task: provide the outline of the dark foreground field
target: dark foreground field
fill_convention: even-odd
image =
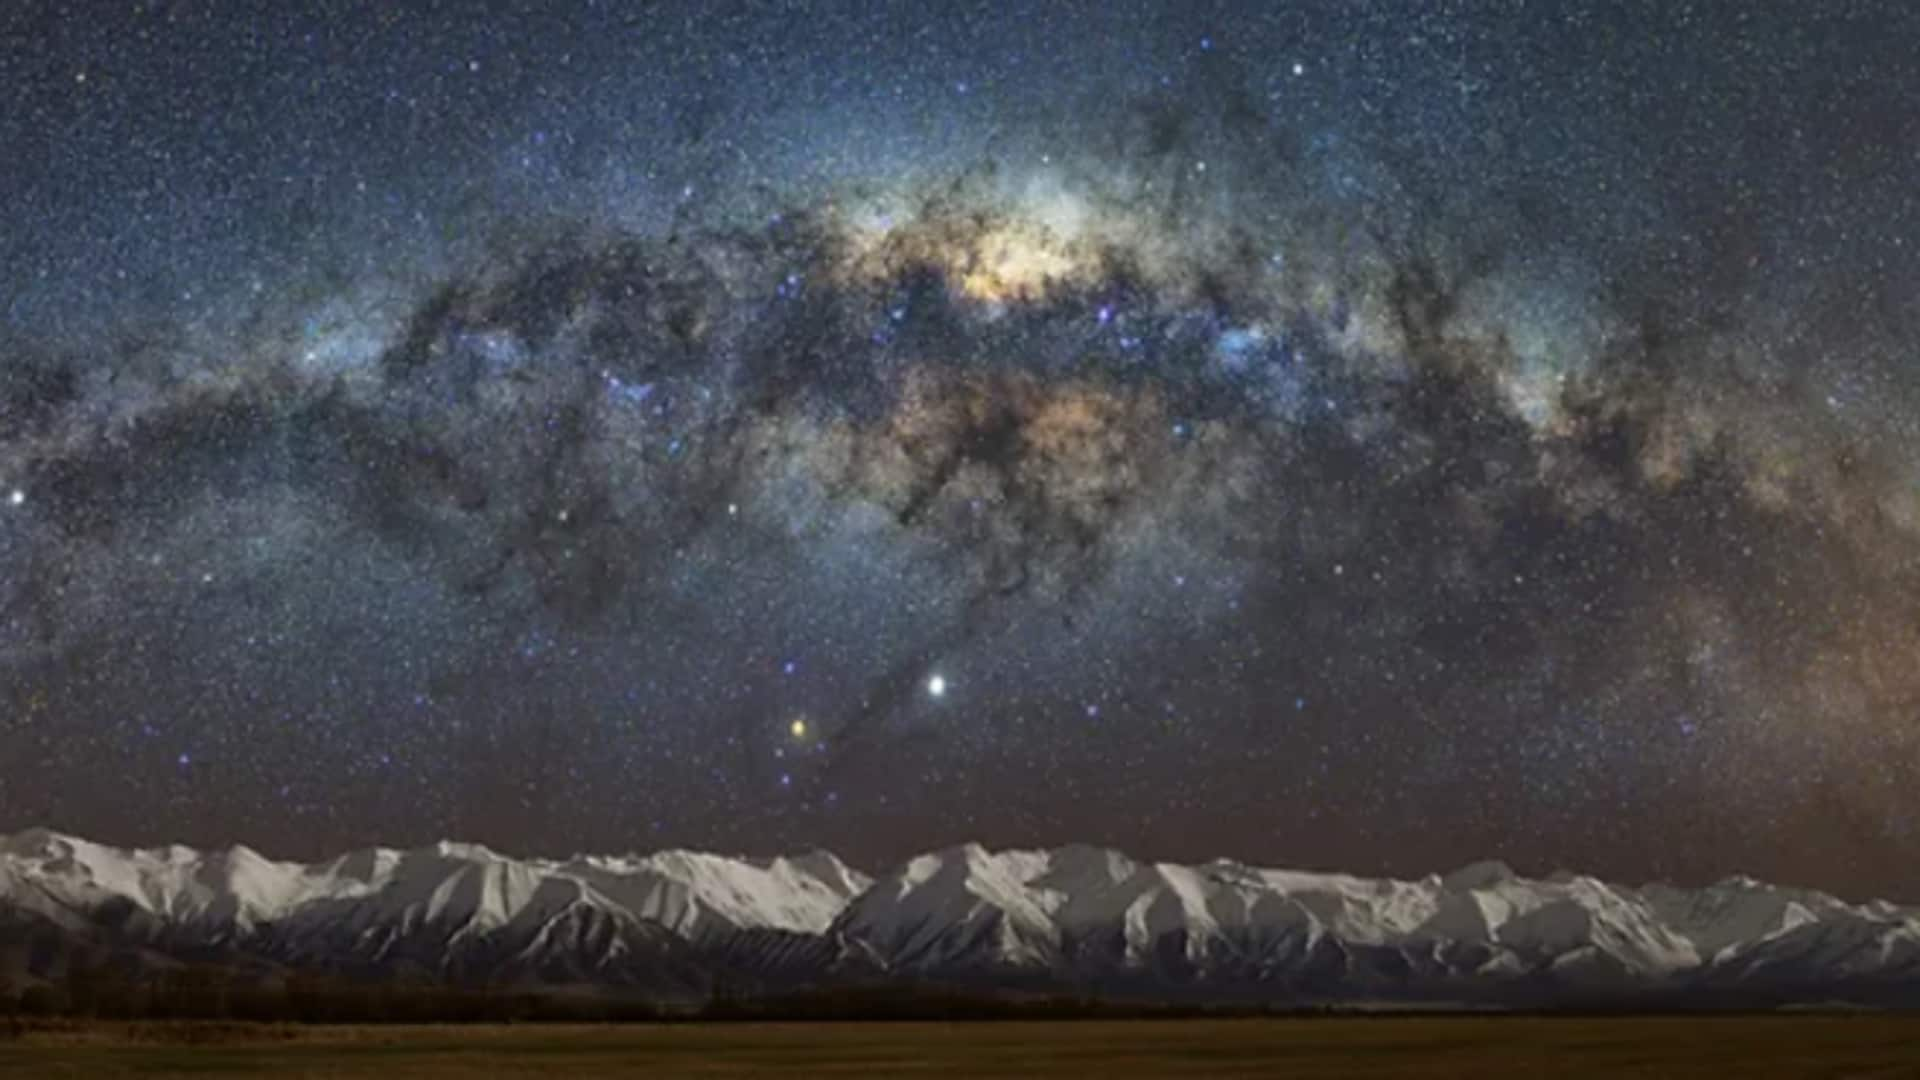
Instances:
[[[779,1071],[808,1076],[976,1075],[1105,1077],[1131,1075],[1376,1077],[1551,1076],[1735,1077],[1920,1077],[1920,1016],[1854,1015],[1651,1018],[1387,1017],[1052,1022],[418,1026],[400,1027],[288,1027],[192,1023],[50,1025],[0,1041],[0,1076],[91,1077],[217,1074],[295,1077],[407,1077],[762,1074]]]

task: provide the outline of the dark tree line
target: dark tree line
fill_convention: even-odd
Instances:
[[[368,981],[301,973],[265,979],[216,965],[191,965],[137,978],[111,968],[75,965],[60,979],[26,985],[0,974],[0,1017],[55,1017],[116,1020],[162,1020],[179,1019],[311,1023],[407,1023],[642,1020],[658,1018],[659,1007],[644,1000],[539,994],[519,989],[454,985],[423,979]]]

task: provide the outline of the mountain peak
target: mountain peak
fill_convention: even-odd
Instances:
[[[1469,891],[1489,888],[1512,881],[1517,881],[1518,877],[1512,868],[1502,860],[1489,859],[1474,862],[1446,874],[1442,879],[1442,886],[1449,891]]]
[[[434,844],[429,850],[440,857],[475,862],[488,862],[501,861],[502,857],[483,844],[442,839]]]

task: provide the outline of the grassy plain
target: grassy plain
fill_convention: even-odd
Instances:
[[[0,1041],[0,1077],[230,1076],[427,1078],[631,1075],[998,1076],[1106,1078],[1135,1075],[1337,1077],[1585,1076],[1687,1078],[1920,1077],[1920,1014],[1783,1015],[1622,1017],[1425,1016],[1089,1021],[728,1023],[553,1025],[292,1026],[193,1022],[143,1023],[41,1023]]]

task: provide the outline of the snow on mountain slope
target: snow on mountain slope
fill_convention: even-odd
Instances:
[[[0,838],[0,865],[15,877],[38,886],[49,898],[74,911],[90,911],[116,898],[158,919],[175,922],[223,921],[247,926],[324,891],[327,878],[297,864],[273,862],[242,846],[206,855],[181,846],[133,851],[113,848],[39,829]]]
[[[357,924],[452,925],[480,929],[504,927],[526,914],[579,903],[625,912],[690,938],[712,928],[820,933],[868,880],[826,853],[768,860],[737,859],[686,852],[668,852],[646,857],[579,857],[563,862],[509,859],[478,845],[444,843],[418,850],[367,849],[315,864],[271,861],[243,847],[203,854],[181,846],[126,851],[36,828],[0,840],[0,899],[33,890],[59,907],[86,914],[118,901],[174,926],[219,926],[244,932],[267,923],[299,922],[310,911]]]
[[[709,933],[761,929],[817,934],[825,930],[851,897],[865,890],[871,880],[824,852],[765,860],[731,858],[689,851],[667,851],[644,857],[577,856],[554,869],[587,883],[637,916],[660,923],[690,941]]]
[[[509,858],[477,845],[445,843],[413,850],[370,848],[312,864],[273,861],[243,847],[204,853],[181,847],[123,850],[40,829],[0,837],[0,905],[63,927],[105,932],[157,947],[220,944],[276,963],[641,986],[695,987],[724,971],[787,985],[873,975],[1038,980],[1319,996],[1469,995],[1506,986],[1612,991],[1711,987],[1749,989],[1920,985],[1920,912],[1881,902],[1855,906],[1823,894],[1734,878],[1700,889],[1619,886],[1571,873],[1530,880],[1495,862],[1412,881],[1257,868],[1221,859],[1193,866],[1138,861],[1118,851],[1087,846],[993,852],[972,844],[926,853],[871,879],[824,852],[766,860],[683,851],[546,860]]]
[[[1530,881],[1493,862],[1414,882],[1253,868],[1223,860],[1196,866],[1138,863],[1120,853],[1085,847],[992,853],[972,844],[918,857],[875,882],[836,923],[836,932],[863,943],[895,971],[929,974],[980,969],[1137,971],[1186,980],[1324,978],[1330,973],[1353,983],[1465,980],[1546,976],[1574,986],[1651,985],[1692,975],[1813,919],[1825,928],[1850,927],[1827,952],[1857,968],[1871,947],[1874,965],[1905,966],[1920,944],[1913,917],[1890,905],[1855,907],[1823,895],[1733,881],[1695,892],[1657,885],[1635,890],[1572,874]]]
[[[1665,923],[1692,940],[1704,960],[1724,959],[1806,924],[1825,918],[1844,918],[1853,912],[1847,905],[1823,894],[1775,887],[1749,878],[1730,878],[1702,889],[1690,890],[1661,885],[1650,885],[1641,892],[1653,910]]]
[[[864,943],[890,967],[929,970],[948,968],[1046,964],[1059,947],[1053,913],[1066,898],[1062,892],[1029,883],[1047,868],[1046,854],[1014,851],[995,856],[972,844],[911,859],[894,873],[875,882],[835,925],[840,932]]]

